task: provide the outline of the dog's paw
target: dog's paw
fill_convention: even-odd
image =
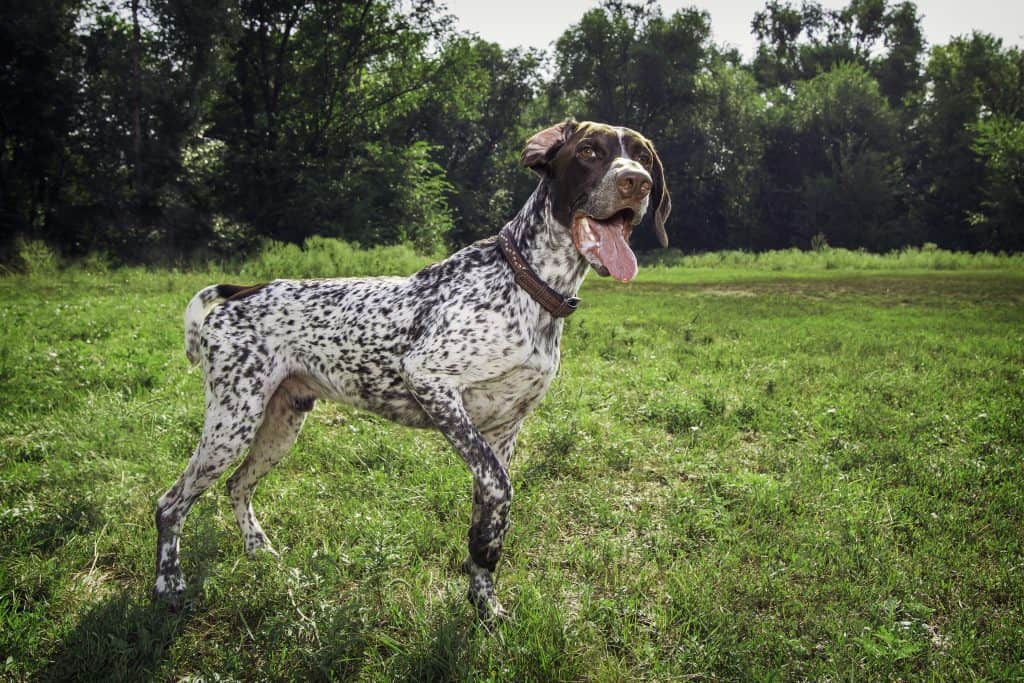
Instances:
[[[261,556],[281,560],[280,555],[273,547],[270,541],[267,537],[260,529],[254,533],[246,535],[245,552],[248,558],[255,560]]]
[[[277,550],[276,550],[267,542],[260,545],[255,545],[246,549],[246,556],[252,560],[256,560],[262,557],[270,558],[276,561],[280,561],[281,557]]]
[[[481,624],[488,629],[492,629],[502,622],[510,620],[509,614],[503,607],[496,597],[492,592],[488,595],[476,593],[471,588],[467,595],[468,600],[473,604],[476,610],[478,618]]]
[[[180,575],[172,576],[160,576],[151,592],[151,598],[155,603],[162,604],[171,612],[178,612],[182,609],[184,602],[185,583]]]
[[[467,559],[462,566],[463,572],[469,575],[469,587],[467,593],[467,599],[475,608],[482,624],[490,629],[498,623],[509,619],[509,614],[502,606],[496,596],[493,578],[491,572],[476,565],[471,559]]]

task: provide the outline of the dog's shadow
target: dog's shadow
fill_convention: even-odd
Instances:
[[[40,675],[40,680],[101,680],[108,681],[163,680],[171,678],[171,650],[178,636],[183,633],[191,620],[203,612],[191,609],[194,590],[186,593],[186,608],[178,612],[172,611],[165,602],[151,599],[148,582],[144,585],[123,586],[87,611],[53,649],[49,666]],[[201,586],[209,573],[217,548],[218,536],[214,533],[200,533],[194,546],[196,564],[190,570],[195,578],[194,587]]]
[[[165,605],[127,590],[111,596],[88,612],[61,641],[49,666],[40,674],[39,679],[49,681],[86,680],[139,681],[174,679],[172,650],[177,637],[183,633],[192,619],[203,614],[202,609],[186,609],[179,613],[169,612]],[[417,643],[407,649],[366,629],[359,614],[359,605],[353,603],[335,613],[322,632],[322,646],[298,661],[293,673],[296,680],[357,679],[375,649],[393,650],[392,670],[399,681],[461,680],[470,674],[472,653],[476,647],[474,633],[483,627],[468,615],[465,600],[460,596],[454,596],[437,608]]]
[[[153,602],[146,596],[140,596],[134,591],[124,590],[107,598],[84,615],[72,631],[62,639],[48,668],[41,674],[40,679],[57,681],[76,680],[131,680],[164,679],[169,677],[166,667],[169,663],[170,650],[177,636],[183,631],[190,616],[188,612],[180,614],[169,613],[165,605]]]
[[[311,680],[329,679],[346,680],[360,678],[364,665],[381,657],[373,650],[382,650],[390,660],[388,667],[391,680],[411,682],[465,680],[471,676],[471,664],[479,639],[475,637],[484,627],[470,614],[467,602],[460,592],[435,607],[428,623],[417,633],[399,643],[368,629],[360,616],[358,604],[352,603],[335,614],[328,627],[321,633],[323,645],[315,655],[304,662],[305,670],[296,671],[296,679]]]
[[[181,654],[174,652],[176,640],[186,632],[192,620],[205,621],[210,614],[200,595],[224,539],[210,528],[196,534],[191,546],[192,556],[188,573],[191,579],[182,611],[173,613],[164,602],[151,600],[147,585],[124,586],[90,608],[51,651],[51,662],[39,675],[40,680],[167,680],[176,676]],[[464,680],[480,641],[478,630],[483,628],[476,620],[461,587],[431,606],[427,620],[416,625],[401,644],[391,640],[366,621],[366,594],[340,605],[319,623],[320,647],[295,650],[291,675],[295,680],[356,679],[364,667],[384,654],[391,660],[389,666],[393,680]]]

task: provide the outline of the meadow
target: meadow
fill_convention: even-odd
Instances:
[[[97,258],[66,269],[39,246],[26,245],[23,267],[0,278],[0,679],[620,681],[624,680],[1004,680],[1024,678],[1024,263],[1021,257],[953,254],[925,248],[876,257],[858,252],[670,255],[651,262],[630,285],[588,277],[581,310],[566,322],[561,373],[524,429],[512,467],[515,497],[506,552],[499,569],[499,592],[512,617],[490,632],[476,623],[460,572],[471,505],[470,475],[439,433],[406,429],[341,406],[319,402],[293,452],[259,485],[254,505],[282,560],[247,560],[222,483],[202,497],[185,525],[181,559],[190,582],[187,609],[173,615],[148,600],[154,569],[153,505],[183,468],[202,425],[201,373],[190,371],[182,350],[181,312],[194,291],[212,282],[283,276],[410,272],[424,261],[408,250],[365,252],[325,240],[306,249],[273,245],[248,263],[189,270],[114,268]]]

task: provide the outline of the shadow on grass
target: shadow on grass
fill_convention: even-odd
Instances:
[[[467,680],[472,676],[481,634],[485,640],[492,634],[487,634],[463,596],[459,595],[450,599],[436,609],[424,638],[414,647],[400,656],[396,673],[397,680],[416,681],[436,681]]]
[[[390,636],[376,623],[367,623],[365,605],[359,600],[353,600],[336,612],[326,628],[321,630],[322,646],[305,661],[303,667],[293,673],[296,680],[353,680],[366,675],[365,666],[378,667],[386,660],[387,679],[397,681],[438,681],[465,680],[471,674],[476,646],[476,633],[481,627],[472,616],[465,600],[454,596],[436,608],[427,623],[413,627],[398,640]],[[380,671],[375,668],[373,675],[379,675]]]
[[[148,597],[141,599],[131,591],[126,590],[108,598],[85,614],[55,649],[50,665],[40,676],[41,680],[127,680],[166,679],[169,673],[161,670],[167,665],[170,648],[192,615],[189,611],[179,614],[171,613],[164,604],[150,601]]]
[[[163,680],[170,678],[171,648],[193,618],[202,616],[204,612],[196,602],[197,596],[210,571],[212,559],[217,552],[218,534],[210,532],[211,524],[207,516],[205,522],[195,525],[200,529],[193,544],[195,565],[186,569],[191,578],[185,594],[184,607],[178,612],[171,611],[165,602],[151,600],[148,581],[143,594],[136,586],[123,588],[106,598],[83,614],[74,628],[53,648],[49,667],[40,675],[41,680],[93,680],[116,681]]]

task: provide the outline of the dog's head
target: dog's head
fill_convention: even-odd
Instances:
[[[570,230],[576,248],[599,273],[625,282],[631,280],[637,273],[637,262],[628,241],[634,226],[640,223],[649,208],[654,205],[654,228],[659,242],[664,248],[668,241],[664,226],[672,207],[662,163],[650,141],[632,129],[590,122],[577,123],[571,119],[537,133],[528,141],[522,156],[522,163],[550,179],[552,191],[552,209],[555,219]]]

